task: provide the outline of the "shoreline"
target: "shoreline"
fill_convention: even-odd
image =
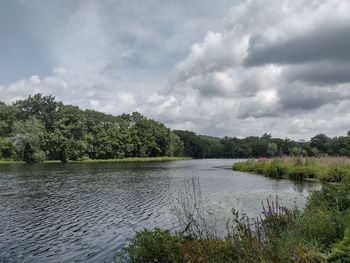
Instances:
[[[350,178],[350,159],[345,159],[337,157],[333,157],[327,158],[328,157],[316,158],[305,158],[288,157],[284,158],[276,158],[260,160],[250,160],[234,163],[232,167],[233,171],[246,172],[277,179],[282,179],[299,180],[326,183],[337,184],[342,181]]]
[[[76,160],[72,160],[65,163],[130,163],[149,162],[168,162],[173,161],[190,160],[194,158],[188,157],[127,157],[129,158],[115,159],[96,159]],[[26,162],[20,161],[0,160],[0,165],[7,164],[27,164]],[[48,160],[41,163],[33,163],[36,164],[66,164],[58,160]]]

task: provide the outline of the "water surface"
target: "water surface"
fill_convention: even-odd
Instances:
[[[98,163],[72,164],[0,165],[0,262],[36,262],[101,262],[112,259],[114,253],[126,244],[136,231],[145,228],[161,227],[174,230],[178,227],[170,211],[170,201],[183,186],[184,180],[192,177],[199,178],[205,209],[212,211],[218,226],[218,232],[223,232],[222,227],[230,215],[231,208],[242,210],[250,216],[257,216],[261,211],[261,201],[279,196],[280,203],[288,207],[303,207],[310,190],[319,188],[320,184],[309,182],[295,182],[287,180],[275,180],[261,176],[233,171],[229,169],[235,160],[189,160],[183,161],[156,163]]]

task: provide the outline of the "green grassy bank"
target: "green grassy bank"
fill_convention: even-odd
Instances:
[[[334,157],[312,158],[287,157],[285,158],[267,159],[251,160],[242,162],[238,162],[233,165],[233,169],[239,171],[256,173],[275,178],[304,179],[315,179],[327,182],[340,182],[345,179],[350,177],[350,158]]]
[[[227,231],[225,237],[217,237],[213,231],[209,231],[204,221],[197,217],[195,211],[183,207],[186,216],[182,220],[185,224],[183,230],[175,233],[162,229],[144,230],[136,233],[127,246],[115,256],[114,262],[200,262],[207,263],[212,262],[271,263],[297,262],[295,263],[350,262],[350,192],[349,159],[324,158],[320,159],[302,159],[288,158],[284,159],[249,161],[235,164],[234,168],[241,171],[249,171],[280,178],[286,177],[299,179],[304,178],[317,178],[321,180],[340,182],[336,184],[325,184],[321,190],[312,192],[308,199],[306,206],[303,210],[296,209],[288,209],[280,205],[277,198],[273,201],[268,200],[263,203],[260,217],[252,219],[233,210],[231,219],[226,226]],[[337,170],[337,175],[332,174]]]
[[[131,158],[113,159],[87,159],[72,161],[68,161],[68,163],[117,163],[136,162],[166,162],[170,161],[189,160],[193,158],[189,157],[129,157]],[[0,160],[0,165],[3,164],[12,164],[25,163],[21,161],[5,160]],[[43,162],[44,163],[48,164],[55,163],[62,163],[61,161],[57,160],[48,160]]]
[[[17,164],[22,163],[23,164],[26,162],[21,161],[7,160],[0,160],[0,165],[3,164]]]

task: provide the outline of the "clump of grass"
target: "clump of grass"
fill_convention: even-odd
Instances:
[[[316,179],[329,182],[340,182],[350,178],[350,158],[339,158],[335,157],[315,158],[287,157],[286,158],[266,159],[252,160],[236,163],[232,166],[234,170],[246,172],[252,172],[274,178],[287,178],[300,180],[303,179]]]

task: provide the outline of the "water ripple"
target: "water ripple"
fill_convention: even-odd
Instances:
[[[224,220],[224,216],[229,216],[230,207],[243,208],[247,214],[254,215],[259,211],[260,201],[269,196],[281,195],[285,201],[291,204],[302,205],[307,197],[309,190],[319,186],[311,183],[295,183],[284,180],[277,181],[263,177],[238,173],[225,168],[232,164],[233,160],[193,160],[167,163],[126,164],[96,164],[4,165],[0,169],[0,262],[8,263],[75,262],[101,262],[112,259],[115,252],[127,243],[135,232],[144,228],[162,227],[172,229],[177,227],[170,213],[169,199],[176,194],[185,178],[196,177],[200,179],[205,206],[212,209],[223,217],[218,220]]]

